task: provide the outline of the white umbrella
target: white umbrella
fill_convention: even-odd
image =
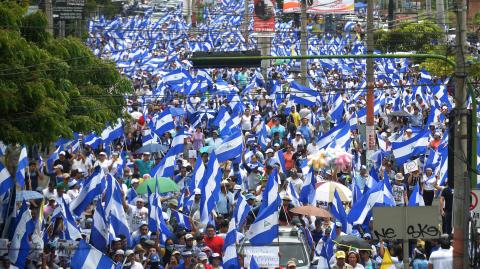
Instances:
[[[335,189],[339,195],[341,200],[345,202],[348,202],[352,200],[352,191],[347,187],[346,186],[336,182],[330,181],[322,181],[317,184],[319,185],[316,190],[315,197],[316,201],[331,202],[333,201],[334,195]]]

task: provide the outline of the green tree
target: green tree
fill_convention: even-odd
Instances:
[[[74,38],[54,39],[46,32],[43,14],[37,13],[23,17],[23,10],[16,8],[9,2],[0,2],[0,21],[9,22],[8,27],[0,28],[0,88],[0,140],[9,143],[33,144],[38,143],[49,143],[56,140],[59,136],[71,137],[74,131],[82,132],[99,131],[103,129],[106,123],[114,121],[121,116],[124,103],[123,95],[132,89],[129,81],[122,77],[116,69],[114,63],[99,59],[79,40]]]
[[[437,43],[439,44],[444,34],[442,30],[433,22],[428,20],[421,22],[405,22],[401,23],[395,28],[389,31],[380,30],[376,32],[375,36],[376,38],[375,44],[376,48],[385,52],[388,51],[392,52],[401,51],[415,51],[419,53],[424,53],[433,49]]]

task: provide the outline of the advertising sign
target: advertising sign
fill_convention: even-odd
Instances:
[[[53,14],[57,16],[59,19],[64,20],[71,20],[69,19],[75,20],[82,19],[85,2],[85,0],[56,0],[53,4]]]
[[[307,13],[324,14],[345,14],[354,13],[354,0],[313,0],[312,5],[308,5],[309,0],[307,3]]]
[[[307,10],[308,13],[321,14],[347,14],[354,13],[354,0],[306,0]],[[285,0],[283,6],[283,11],[286,13],[300,13],[300,0]]]
[[[275,28],[275,0],[254,0],[254,32],[273,32]]]
[[[244,262],[245,268],[249,268],[251,258],[253,255],[259,267],[268,268],[277,268],[280,262],[279,255],[279,246],[264,246],[260,247],[254,246],[249,246],[244,249],[245,253]]]

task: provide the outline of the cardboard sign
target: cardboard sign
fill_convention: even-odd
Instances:
[[[246,246],[244,249],[244,264],[245,268],[250,268],[250,262],[252,255],[253,255],[259,267],[270,268],[278,268],[280,263],[279,254],[279,246],[263,246],[259,247],[255,246]]]
[[[407,174],[416,171],[418,171],[418,160],[413,160],[413,161],[405,163],[404,166],[404,173]]]
[[[374,239],[392,240],[397,239],[430,239],[439,238],[442,232],[441,225],[441,218],[438,206],[420,206],[416,207],[373,207],[373,216],[374,220],[373,225],[373,231],[372,235]]]

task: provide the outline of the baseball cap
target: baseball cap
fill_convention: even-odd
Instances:
[[[61,155],[66,155],[65,151],[62,151],[58,154]]]
[[[342,258],[345,259],[346,255],[344,251],[337,251],[336,254],[336,258],[338,259]]]
[[[125,255],[124,251],[120,249],[118,250],[116,250],[115,255]]]
[[[61,164],[57,164],[59,165],[54,166],[54,169],[59,168],[57,169],[63,170],[63,166]]]
[[[188,240],[193,239],[194,238],[192,234],[188,233],[185,235],[185,239]]]
[[[197,187],[194,191],[195,196],[196,195],[200,195],[201,194],[201,190],[198,188]]]
[[[201,261],[209,259],[208,258],[208,257],[204,252],[200,252],[198,255],[198,257]]]
[[[99,155],[107,156],[108,155],[104,152],[100,152]]]
[[[126,250],[125,255],[126,256],[128,256],[134,254],[134,251],[130,249],[128,250]]]
[[[214,253],[210,256],[213,258],[220,258],[220,255],[218,253]]]
[[[269,148],[269,149],[266,150],[267,155],[269,153],[273,153],[274,151],[274,150]]]
[[[293,260],[289,260],[287,263],[287,267],[294,266],[296,266],[296,262]]]
[[[246,200],[255,199],[255,197],[252,193],[248,193],[245,197]]]

